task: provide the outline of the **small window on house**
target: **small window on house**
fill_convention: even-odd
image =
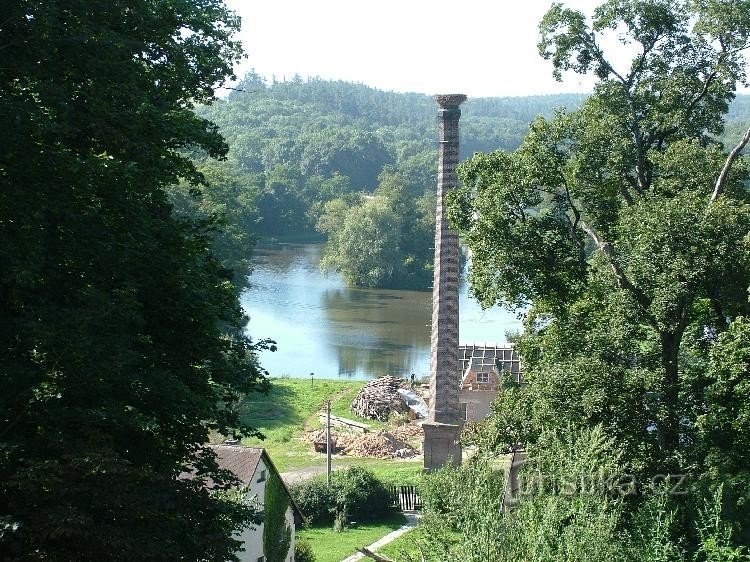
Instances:
[[[489,383],[490,377],[490,373],[488,372],[478,372],[476,378],[477,382],[480,383]]]
[[[467,403],[460,403],[460,413],[461,417],[464,421],[468,421],[468,418]]]
[[[265,556],[260,556],[257,560],[257,562],[266,562]]]
[[[267,478],[266,470],[264,469],[265,470],[261,470],[260,475],[257,481],[258,482],[264,482]]]

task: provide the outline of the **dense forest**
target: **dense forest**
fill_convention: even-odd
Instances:
[[[338,270],[351,285],[427,289],[431,283],[434,194],[437,167],[436,106],[430,95],[386,92],[359,84],[315,79],[268,83],[251,71],[224,100],[198,110],[199,115],[216,123],[230,146],[227,162],[203,161],[200,154],[194,155],[211,186],[196,201],[184,186],[173,190],[173,200],[180,212],[197,212],[205,217],[224,216],[230,229],[217,241],[231,266],[248,259],[248,237],[329,240],[323,266]],[[516,148],[536,114],[551,116],[556,107],[576,108],[584,96],[571,94],[517,98],[490,98],[470,100],[466,105],[462,122],[462,154],[467,157],[476,151]]]
[[[434,194],[437,164],[436,107],[430,95],[386,92],[360,84],[317,79],[270,82],[250,71],[222,101],[198,109],[199,115],[216,123],[230,146],[227,162],[204,161],[199,154],[194,155],[211,186],[196,201],[183,189],[174,189],[174,200],[181,211],[198,211],[206,217],[224,216],[228,229],[217,242],[231,267],[249,258],[248,246],[253,237],[304,240],[327,238],[328,243],[323,266],[339,271],[350,284],[361,286],[427,289],[431,283]],[[585,95],[561,94],[541,96],[469,99],[462,107],[461,132],[461,156],[463,160],[476,152],[517,149],[536,116],[551,117],[558,108],[575,109],[584,101]],[[739,96],[728,114],[727,136],[732,140],[750,115],[750,97]]]

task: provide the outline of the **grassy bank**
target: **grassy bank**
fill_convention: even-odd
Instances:
[[[308,379],[272,379],[271,389],[268,395],[249,395],[241,405],[242,420],[259,429],[265,435],[265,439],[244,439],[242,444],[266,448],[280,472],[313,467],[324,468],[326,463],[325,455],[313,451],[311,445],[299,438],[305,430],[323,427],[318,415],[327,400],[332,400],[332,414],[366,423],[374,430],[386,427],[385,423],[356,417],[349,409],[350,402],[366,381],[315,380],[312,385]],[[416,484],[422,470],[422,461],[409,461],[345,457],[335,456],[333,463],[334,467],[364,466],[370,469],[387,484]]]
[[[240,410],[243,421],[260,430],[266,439],[244,439],[243,444],[250,446],[265,447],[279,470],[284,471],[318,464],[320,455],[313,452],[309,444],[298,439],[305,429],[319,426],[318,412],[329,398],[337,401],[342,396],[352,396],[364,385],[363,381],[346,381],[316,380],[312,385],[308,379],[273,379],[269,395],[251,394],[243,401]]]

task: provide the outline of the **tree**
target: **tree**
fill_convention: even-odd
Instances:
[[[201,189],[186,182],[169,187],[170,201],[174,207],[173,212],[180,218],[204,224],[211,235],[211,251],[224,267],[234,272],[233,282],[238,291],[245,289],[250,271],[251,251],[257,239],[259,216],[257,202],[263,179],[255,174],[239,173],[231,166],[226,163],[211,162],[198,166],[198,171],[203,175],[205,182]]]
[[[380,184],[375,193],[358,204],[356,198],[336,199],[327,203],[317,225],[319,231],[328,235],[329,239],[321,265],[325,269],[333,269],[342,274],[346,281],[354,286],[412,289],[422,289],[427,287],[432,277],[432,249],[430,244],[434,237],[434,198],[427,195],[417,198],[418,188],[407,185],[399,174],[391,170],[385,170],[380,177]]]
[[[206,489],[208,481],[221,488],[234,483],[229,474],[218,470],[212,454],[202,446],[211,430],[251,434],[233,407],[240,395],[266,386],[254,352],[260,347],[243,334],[244,320],[230,272],[211,251],[213,225],[174,216],[165,188],[182,179],[195,185],[203,181],[187,152],[222,158],[228,149],[213,124],[191,112],[195,103],[210,103],[215,85],[228,77],[241,49],[231,38],[240,22],[219,0],[136,3],[113,0],[25,1],[7,5],[0,24],[0,122],[5,132],[0,141],[0,377],[0,551],[11,560],[232,560],[239,543],[231,535],[250,521],[252,509]],[[194,479],[177,478],[192,469]]]
[[[750,200],[744,184],[749,175],[739,153],[750,138],[750,130],[728,154],[713,137],[722,132],[723,118],[738,83],[745,83],[745,52],[750,34],[750,3],[740,2],[636,0],[610,0],[596,9],[590,24],[582,13],[554,4],[540,24],[540,54],[551,61],[558,79],[563,71],[592,72],[599,78],[592,96],[577,111],[560,111],[551,119],[537,118],[518,151],[479,154],[461,166],[460,175],[465,185],[451,201],[451,216],[473,252],[472,290],[487,307],[496,303],[531,307],[521,345],[529,387],[517,391],[524,396],[490,421],[488,426],[502,435],[495,447],[511,436],[513,421],[523,428],[523,436],[533,443],[544,425],[590,426],[601,423],[623,449],[628,468],[642,475],[700,472],[695,415],[703,408],[709,351],[729,320],[748,313]],[[617,70],[602,47],[601,37],[614,32],[635,54],[629,68]]]

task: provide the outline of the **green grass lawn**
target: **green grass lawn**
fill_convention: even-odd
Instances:
[[[378,549],[377,553],[389,558],[396,560],[403,560],[405,554],[418,557],[420,553],[415,542],[421,538],[422,534],[422,528],[417,527],[400,536],[390,543]]]
[[[321,455],[313,452],[309,443],[301,441],[298,437],[304,432],[305,422],[309,421],[312,427],[318,427],[317,413],[327,400],[340,394],[353,395],[364,385],[364,381],[345,381],[315,380],[313,385],[306,379],[283,379],[272,379],[270,392],[266,395],[258,394],[250,394],[241,405],[240,410],[243,421],[258,429],[265,435],[265,440],[244,438],[242,444],[250,446],[265,447],[279,471],[284,471],[319,464]]]
[[[424,528],[419,526],[402,535],[390,543],[378,549],[377,553],[394,560],[404,560],[406,555],[418,559],[420,558],[420,552],[417,543],[420,543],[424,549]],[[446,540],[452,543],[457,543],[462,540],[462,536],[460,532],[453,531],[441,535],[442,540]]]
[[[334,462],[334,465],[343,466],[360,466],[368,469],[372,471],[378,479],[388,486],[413,485],[419,485],[423,474],[423,462],[421,458],[415,461],[409,460],[378,459],[366,458],[349,458],[345,457]]]
[[[342,532],[336,532],[331,525],[303,529],[296,532],[296,537],[307,540],[313,548],[317,562],[338,562],[350,555],[355,553],[357,548],[371,544],[390,532],[399,528],[406,522],[403,514],[394,512],[386,521],[376,523],[356,525],[349,528]]]
[[[349,403],[366,381],[315,380],[313,385],[306,379],[281,378],[272,380],[269,395],[251,394],[241,404],[240,410],[243,421],[258,429],[265,435],[265,439],[247,438],[241,442],[246,446],[265,447],[280,472],[309,467],[325,467],[326,461],[324,454],[314,452],[310,444],[299,439],[305,428],[319,428],[323,425],[319,419],[318,413],[328,399],[332,400],[332,414],[367,424],[373,431],[386,428],[388,423],[360,418],[350,411]],[[333,467],[364,466],[369,468],[388,485],[398,485],[417,484],[422,471],[422,461],[396,461],[388,459],[378,459],[343,457],[334,457]]]

